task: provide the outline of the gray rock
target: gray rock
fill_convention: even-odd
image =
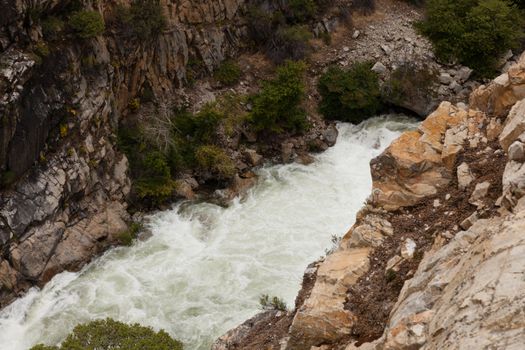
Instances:
[[[323,138],[329,147],[331,147],[335,145],[337,140],[338,135],[338,131],[336,127],[334,125],[330,125],[323,133]]]
[[[458,185],[459,189],[464,189],[468,187],[472,182],[474,180],[474,176],[473,176],[467,163],[463,162],[458,166],[457,171]]]
[[[459,82],[463,82],[467,81],[470,77],[473,71],[473,70],[467,67],[461,67],[457,72],[457,73],[455,77]]]
[[[487,181],[483,182],[476,185],[474,190],[468,202],[479,207],[478,208],[482,207],[484,205],[483,200],[486,197],[491,186],[491,183]]]
[[[441,74],[440,72],[439,80],[441,84],[445,85],[449,85],[452,83],[453,79],[449,73],[443,72]]]
[[[379,61],[374,64],[374,66],[370,69],[373,71],[381,75],[384,75],[387,71],[387,67],[380,62]]]
[[[525,146],[522,142],[517,140],[509,146],[508,152],[508,156],[510,160],[513,160],[519,162],[524,162],[525,160]]]

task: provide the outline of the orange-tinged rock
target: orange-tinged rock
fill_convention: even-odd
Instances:
[[[497,78],[487,86],[482,86],[474,91],[470,97],[470,108],[474,109],[478,109],[492,116],[499,117],[505,117],[513,105],[518,101],[525,98],[525,52],[521,57],[518,63],[511,67],[508,72],[503,74]]]

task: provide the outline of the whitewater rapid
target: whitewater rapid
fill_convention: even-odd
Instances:
[[[133,246],[112,249],[77,273],[60,273],[41,290],[34,289],[0,312],[0,350],[26,350],[36,343],[57,344],[79,323],[98,318],[110,317],[125,322],[137,322],[158,329],[164,329],[185,343],[185,350],[208,349],[215,338],[255,314],[259,310],[258,299],[262,293],[281,297],[291,306],[299,289],[304,269],[311,262],[323,255],[330,245],[332,235],[342,236],[352,225],[356,214],[370,192],[371,184],[369,162],[403,131],[414,126],[414,121],[402,116],[381,116],[357,126],[342,124],[338,126],[340,134],[337,145],[317,157],[313,164],[306,166],[295,164],[264,167],[259,172],[259,182],[242,201],[237,199],[227,209],[208,203],[180,203],[170,210],[151,215],[147,224],[154,235],[148,240],[135,242]]]

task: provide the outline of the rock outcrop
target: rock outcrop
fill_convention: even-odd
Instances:
[[[136,97],[146,90],[158,98],[176,95],[187,79],[187,65],[197,59],[209,71],[238,50],[240,39],[246,34],[241,15],[245,0],[197,1],[178,0],[160,2],[167,25],[158,36],[145,42],[126,40],[112,23],[117,3],[102,0],[88,5],[87,9],[100,13],[106,21],[106,31],[101,35],[88,39],[79,39],[69,32],[61,33],[61,39],[44,43],[42,24],[46,19],[60,17],[68,10],[69,2],[44,0],[32,1],[3,1],[0,19],[0,176],[3,188],[0,196],[0,308],[33,285],[42,285],[57,273],[66,270],[77,270],[98,253],[117,241],[120,234],[126,231],[129,218],[126,201],[130,190],[127,158],[115,148],[117,126]],[[129,6],[132,1],[120,1],[119,5]]]
[[[470,109],[444,102],[416,130],[405,133],[371,163],[373,179],[373,191],[366,205],[358,214],[354,226],[343,238],[337,248],[318,264],[315,283],[308,286],[309,294],[292,312],[293,320],[286,335],[281,335],[281,349],[295,350],[362,349],[517,349],[525,343],[524,285],[525,265],[525,240],[523,233],[525,222],[525,155],[525,93],[521,77],[525,74],[525,53],[517,64],[510,68],[503,83],[501,77],[486,87],[481,87],[472,94]]]

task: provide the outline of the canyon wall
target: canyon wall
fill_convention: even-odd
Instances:
[[[47,0],[32,1],[18,0],[5,0],[1,2],[0,27],[0,173],[3,184],[17,182],[0,191],[0,308],[33,285],[42,285],[58,272],[78,269],[95,255],[116,241],[119,234],[126,231],[129,218],[126,201],[130,188],[127,158],[116,149],[116,133],[120,118],[125,118],[127,109],[139,94],[152,93],[157,99],[174,98],[187,79],[187,66],[198,61],[204,70],[210,71],[226,58],[236,53],[245,32],[241,14],[245,0],[196,1],[178,0],[160,0],[162,10],[167,23],[160,35],[145,41],[124,40],[111,23],[118,5],[130,6],[131,1],[101,1],[85,5],[86,9],[99,12],[105,19],[106,29],[103,35],[84,40],[68,33],[49,44],[43,42],[43,20],[60,15],[74,2]]]

